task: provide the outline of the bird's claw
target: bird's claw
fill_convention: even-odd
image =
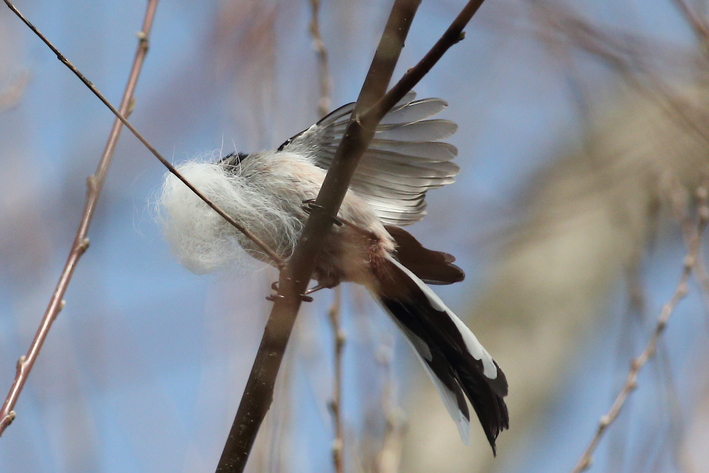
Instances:
[[[325,208],[321,205],[316,203],[314,199],[308,199],[302,201],[303,205],[303,209],[307,214],[311,214],[315,210],[321,211]],[[335,217],[330,217],[335,225],[342,226],[343,222],[339,218]]]
[[[279,289],[279,282],[275,281],[270,285],[272,290],[276,291],[276,294],[272,294],[266,297],[266,300],[273,302],[279,299],[284,299],[282,298],[286,297],[278,293]],[[313,298],[307,295],[319,289],[317,286],[311,290],[307,290],[306,293],[299,296],[302,302],[313,302]]]

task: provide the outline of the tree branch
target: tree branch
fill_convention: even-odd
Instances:
[[[300,296],[305,292],[312,273],[317,252],[329,232],[332,222],[331,216],[336,214],[347,190],[350,179],[359,158],[365,150],[370,138],[365,141],[360,133],[351,133],[353,126],[363,129],[352,120],[337,151],[317,199],[315,209],[323,209],[311,212],[300,240],[286,268],[281,271],[279,283],[279,296],[275,301],[234,421],[216,471],[220,473],[242,473],[260,426],[271,404],[278,371],[302,300]],[[395,0],[388,22],[363,86],[355,110],[367,108],[383,95],[389,82],[420,0]]]
[[[628,398],[637,387],[637,379],[640,371],[655,353],[657,344],[668,323],[671,316],[679,302],[685,297],[688,291],[688,281],[696,265],[701,246],[702,235],[709,221],[709,208],[707,204],[709,197],[709,190],[705,181],[697,190],[697,196],[699,201],[698,210],[698,221],[693,235],[688,244],[688,250],[684,260],[682,272],[674,293],[670,300],[664,305],[658,318],[653,332],[645,347],[638,357],[631,360],[631,366],[623,386],[608,412],[602,416],[597,427],[595,435],[581,456],[571,473],[581,473],[590,467],[593,453],[610,425],[615,421]]]
[[[310,0],[311,8],[311,21],[309,27],[310,34],[313,41],[312,46],[317,56],[318,62],[318,72],[320,95],[318,102],[318,111],[320,115],[324,117],[331,109],[330,99],[331,91],[331,79],[329,71],[329,63],[327,50],[324,42],[321,36],[319,19],[320,5],[320,0]]]
[[[20,394],[47,337],[52,324],[65,304],[63,298],[79,260],[89,245],[87,234],[106,175],[122,128],[121,121],[115,120],[105,148],[95,173],[87,179],[88,192],[85,208],[67,260],[38,329],[27,353],[18,359],[16,376],[0,412],[0,436],[16,417],[14,408]],[[133,95],[144,60],[148,50],[149,36],[157,6],[158,0],[150,0],[147,5],[142,28],[138,35],[139,42],[124,94],[120,106],[120,115],[129,115],[132,109]],[[36,33],[38,33],[8,0],[4,1]],[[55,53],[60,54],[52,47]]]
[[[128,122],[126,117],[116,109],[94,85],[28,20],[21,13],[9,0],[3,0],[6,4],[56,55],[58,60],[71,70],[117,118],[169,171],[182,182],[196,195],[230,224],[252,241],[267,255],[271,258],[275,265],[280,269],[284,267],[284,261],[269,247],[250,231],[237,222],[190,183],[176,170],[172,164],[168,161]]]
[[[370,128],[369,121],[376,122],[373,127],[411,90],[415,87],[418,83],[433,67],[447,51],[451,47],[465,38],[463,30],[485,0],[470,0],[439,40],[416,66],[408,70],[404,75],[390,90],[358,119]]]
[[[231,430],[217,468],[220,473],[238,473],[243,472],[256,435],[272,401],[276,378],[298,310],[315,265],[315,261],[347,191],[351,179],[358,162],[374,135],[374,130],[381,119],[433,66],[451,46],[462,39],[462,30],[481,4],[482,0],[470,1],[436,45],[388,94],[384,96],[420,0],[396,0],[381,40],[356,104],[353,116],[337,149],[316,201],[316,205],[306,224],[299,242],[285,269],[280,272],[279,293],[272,310]]]
[[[334,436],[332,451],[333,462],[335,469],[335,473],[344,473],[345,469],[344,458],[344,432],[343,421],[342,404],[343,360],[343,351],[346,340],[346,336],[341,324],[341,315],[342,295],[341,285],[334,289],[334,298],[331,306],[328,311],[328,315],[331,325],[333,337],[334,350],[333,387],[332,399],[329,406],[333,418]]]

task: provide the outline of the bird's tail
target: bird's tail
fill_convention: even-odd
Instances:
[[[465,397],[469,399],[477,415],[492,448],[495,454],[495,440],[500,432],[508,427],[509,420],[507,408],[503,398],[508,392],[506,377],[497,364],[468,328],[421,279],[392,256],[389,256],[377,272],[378,284],[373,290],[381,303],[405,335],[433,382],[445,406],[458,427],[461,438],[468,445],[470,416]]]

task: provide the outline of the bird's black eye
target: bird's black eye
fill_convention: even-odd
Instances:
[[[238,152],[240,153],[231,153],[221,158],[218,162],[219,164],[223,164],[227,166],[231,166],[233,167],[237,166],[250,155],[246,153]]]
[[[287,140],[282,144],[278,147],[277,151],[281,151],[292,142],[293,138],[290,138]]]
[[[304,130],[290,138],[280,145],[277,149],[278,152],[282,151],[292,143],[295,139],[299,137],[308,130]]]

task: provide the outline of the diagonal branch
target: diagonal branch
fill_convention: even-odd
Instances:
[[[462,10],[439,40],[416,66],[408,70],[398,82],[379,100],[369,109],[358,118],[366,126],[371,127],[369,120],[375,121],[374,128],[384,116],[426,75],[448,50],[452,46],[464,39],[465,35],[463,30],[485,0],[471,0]]]
[[[707,47],[709,47],[709,28],[705,20],[695,13],[685,0],[673,0],[673,2],[679,11],[692,29],[696,37],[699,42],[700,50],[706,55],[709,51],[707,51]]]
[[[286,268],[280,272],[279,295],[270,314],[245,390],[216,471],[220,473],[241,473],[244,469],[260,426],[271,404],[278,371],[302,300],[300,296],[305,292],[312,272],[317,251],[329,231],[332,220],[327,216],[336,214],[343,199],[356,164],[371,138],[364,140],[359,126],[360,133],[356,136],[350,132],[356,122],[351,121],[336,154],[313,209],[323,209],[311,212],[300,240]],[[389,82],[420,0],[395,0],[383,34],[361,91],[355,110],[369,107],[383,95]],[[348,163],[347,169],[341,170],[343,162]]]
[[[682,272],[674,293],[671,298],[663,307],[655,325],[655,329],[640,355],[632,360],[630,369],[623,386],[608,412],[601,417],[594,436],[571,473],[581,473],[590,467],[593,454],[609,426],[615,421],[628,398],[637,386],[637,379],[640,371],[655,353],[657,345],[677,305],[687,295],[689,278],[697,265],[701,247],[702,235],[709,221],[709,207],[707,203],[709,199],[709,192],[706,181],[697,190],[697,196],[699,201],[698,210],[698,220],[695,231],[688,243],[687,254],[684,259]]]
[[[277,375],[297,313],[315,265],[315,260],[343,200],[358,162],[373,137],[376,126],[383,117],[435,64],[450,47],[462,39],[462,31],[481,4],[483,0],[471,0],[441,39],[424,58],[385,96],[387,88],[420,0],[396,0],[350,121],[333,159],[300,240],[286,268],[281,271],[278,296],[272,310],[237,413],[217,468],[218,473],[239,473],[243,471],[260,426],[271,404]]]
[[[29,21],[22,14],[9,0],[4,0],[7,6],[57,55],[57,59],[72,71],[116,117],[166,168],[196,195],[230,224],[252,241],[267,255],[271,258],[274,264],[279,268],[284,267],[284,261],[269,247],[251,232],[236,221],[189,182],[175,169],[173,165],[162,156],[127,120],[124,114],[119,112],[92,83]]]
[[[105,148],[95,173],[87,179],[88,190],[85,208],[72,246],[68,258],[43,318],[27,353],[18,359],[16,376],[0,412],[0,436],[15,418],[14,408],[20,394],[47,337],[52,324],[65,304],[63,298],[79,260],[90,244],[87,235],[96,206],[122,127],[121,121],[115,120]],[[131,112],[133,95],[144,60],[148,50],[149,36],[157,6],[158,0],[149,0],[147,7],[142,28],[138,35],[139,42],[125,91],[120,106],[120,114],[126,116]],[[17,10],[6,1],[9,7],[18,14]]]

